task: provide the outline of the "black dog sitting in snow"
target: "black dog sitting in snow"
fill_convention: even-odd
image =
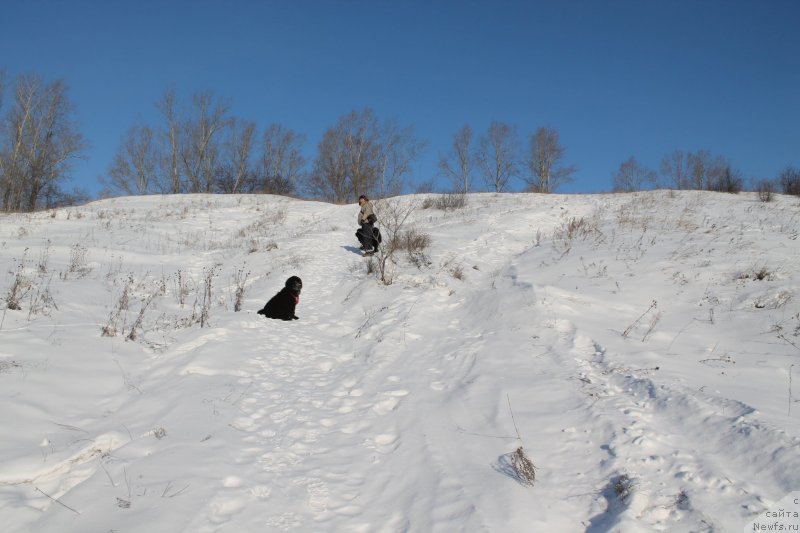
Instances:
[[[292,276],[286,280],[284,288],[271,298],[262,309],[257,313],[268,318],[286,320],[296,320],[300,318],[294,314],[296,306],[299,302],[299,297],[302,287],[302,280],[296,276]]]

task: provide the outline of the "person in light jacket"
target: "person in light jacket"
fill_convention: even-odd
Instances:
[[[361,244],[361,248],[366,253],[363,255],[372,255],[378,248],[379,244],[374,231],[374,225],[377,221],[373,205],[365,195],[360,195],[358,201],[360,209],[357,219],[360,229],[356,232],[356,236]]]

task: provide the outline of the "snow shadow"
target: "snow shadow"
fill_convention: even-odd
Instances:
[[[611,531],[617,526],[621,515],[628,507],[628,500],[630,496],[631,483],[630,479],[627,475],[624,474],[613,477],[603,490],[602,494],[608,503],[605,511],[596,515],[590,519],[586,533],[599,533]]]
[[[344,245],[346,246],[342,246],[342,248],[350,252],[354,253],[358,255],[362,255],[363,253],[361,249],[357,247],[349,245]]]

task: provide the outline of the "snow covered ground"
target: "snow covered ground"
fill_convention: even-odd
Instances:
[[[3,531],[83,532],[444,531],[739,531],[800,485],[800,198],[781,196],[766,204],[754,194],[656,191],[625,195],[473,194],[461,209],[423,208],[437,195],[400,197],[378,206],[379,215],[411,214],[402,227],[430,237],[430,247],[412,258],[399,251],[381,284],[379,262],[361,257],[354,236],[357,207],[264,196],[185,195],[118,198],[55,211],[0,216],[0,314],[0,521]],[[294,274],[304,279],[297,322],[270,321],[255,313]],[[532,486],[513,467],[518,447],[537,466]]]

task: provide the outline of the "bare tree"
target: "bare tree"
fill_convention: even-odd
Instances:
[[[561,166],[566,151],[559,141],[559,135],[557,130],[553,128],[542,127],[537,129],[535,133],[531,135],[529,142],[529,153],[526,161],[530,177],[525,180],[528,184],[530,189],[538,192],[547,193],[554,192],[561,183],[569,182],[578,168],[574,166]]]
[[[268,193],[286,195],[294,193],[297,189],[297,185],[302,179],[304,170],[306,166],[306,160],[302,153],[302,148],[305,140],[303,136],[280,124],[274,123],[268,126],[263,135],[262,142],[262,153],[260,161],[258,190]]]
[[[709,176],[712,164],[711,155],[707,150],[700,150],[694,153],[689,153],[687,157],[687,163],[689,170],[689,178],[690,188],[700,190],[706,189],[710,180]]]
[[[722,156],[713,156],[708,150],[700,150],[687,155],[687,164],[689,172],[689,180],[690,188],[700,190],[711,190],[714,181],[723,171],[728,164]]]
[[[378,191],[378,178],[383,160],[381,146],[381,135],[380,124],[372,109],[368,108],[361,112],[353,112],[346,116],[340,124],[344,133],[345,161],[348,172],[350,185],[350,192],[353,198],[360,193],[371,194]]]
[[[217,171],[217,189],[224,193],[238,193],[252,190],[254,184],[249,182],[253,181],[253,171],[251,159],[256,127],[255,123],[236,119],[231,119],[227,137],[222,145],[222,160]]]
[[[160,186],[157,182],[159,157],[156,144],[154,131],[146,126],[134,126],[128,130],[122,145],[115,155],[113,164],[108,170],[110,189],[129,195],[139,195],[151,193]]]
[[[25,132],[31,119],[34,91],[25,91],[20,80],[14,95],[14,104],[3,121],[3,127],[0,131],[2,134],[0,146],[0,186],[2,190],[3,201],[2,206],[4,211],[19,210],[21,205],[25,179],[24,172],[24,151]]]
[[[48,84],[37,76],[21,76],[15,83],[14,101],[4,122],[5,126],[0,156],[3,160],[2,189],[4,210],[35,210],[40,202],[45,191],[55,196],[60,187],[58,183],[67,179],[73,160],[80,156],[85,146],[82,135],[78,132],[76,124],[71,120],[72,106],[66,95],[67,88],[62,79]]]
[[[778,179],[784,194],[800,196],[800,169],[789,166],[781,172]]]
[[[451,151],[445,155],[440,155],[439,160],[439,173],[450,181],[455,189],[463,193],[468,193],[472,185],[472,167],[473,157],[471,142],[472,144],[473,133],[470,125],[465,125],[454,134]]]
[[[499,193],[505,190],[511,178],[517,174],[518,164],[518,149],[519,144],[515,127],[501,122],[493,121],[490,125],[485,135],[480,138],[476,158],[477,166],[489,189]]]
[[[5,138],[4,125],[2,121],[0,121],[0,193],[3,193],[6,189],[5,185],[6,177],[6,155],[4,152],[6,149],[5,142],[6,144]],[[0,112],[2,112],[3,106],[3,100],[5,89],[5,70],[0,69]]]
[[[613,176],[613,188],[614,192],[631,192],[641,190],[645,184],[653,183],[657,176],[654,171],[640,164],[634,157],[631,157],[621,164],[618,170]]]
[[[368,108],[362,111],[354,111],[340,118],[336,125],[326,131],[318,147],[318,153],[308,184],[309,191],[313,194],[334,202],[342,202],[353,199],[360,194],[371,194],[378,191],[378,181],[384,161],[381,140],[381,129],[377,118],[372,110]]]
[[[382,158],[380,186],[378,191],[381,197],[400,194],[405,184],[405,176],[411,171],[413,163],[425,147],[427,143],[415,137],[413,126],[401,127],[395,119],[387,120],[382,128],[381,145]]]
[[[348,198],[352,199],[351,185],[348,180],[348,170],[345,159],[345,150],[342,137],[334,128],[330,128],[324,134],[317,148],[317,154],[312,171],[308,177],[307,186],[308,193],[315,197],[335,202],[345,202]]]
[[[743,187],[743,179],[739,170],[733,168],[727,161],[723,161],[713,168],[708,186],[708,190],[719,192],[734,193],[740,193]]]
[[[194,95],[192,99],[192,113],[184,125],[185,134],[182,152],[182,159],[186,175],[188,179],[189,192],[213,192],[215,188],[215,175],[217,170],[220,151],[220,144],[221,132],[231,123],[227,115],[229,104],[215,98],[211,92],[202,92]]]
[[[176,99],[174,90],[170,89],[163,94],[162,100],[155,104],[164,117],[166,130],[163,136],[166,149],[162,150],[163,155],[160,161],[162,169],[162,189],[178,195],[182,190],[181,155],[181,135],[180,120],[176,110]]]
[[[661,174],[664,178],[666,185],[678,190],[690,189],[690,178],[689,159],[686,153],[681,150],[675,150],[662,158],[661,165]]]

